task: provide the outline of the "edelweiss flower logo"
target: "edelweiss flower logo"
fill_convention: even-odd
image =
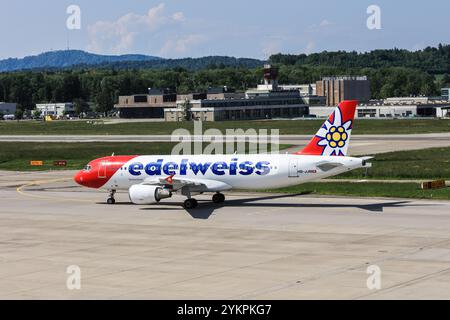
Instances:
[[[350,120],[342,124],[342,115],[340,109],[338,109],[334,112],[333,123],[328,120],[325,122],[323,127],[319,131],[316,136],[321,139],[316,144],[322,147],[325,146],[322,155],[328,155],[332,156],[345,155],[346,148],[348,139],[350,134],[352,125],[352,121]]]

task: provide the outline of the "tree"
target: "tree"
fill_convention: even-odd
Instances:
[[[191,108],[192,106],[189,100],[187,99],[181,104],[183,119],[186,121],[191,121],[192,119],[192,113]]]
[[[104,113],[105,117],[109,111],[113,109],[114,105],[114,99],[113,97],[116,90],[113,81],[115,78],[108,77],[104,77],[100,83],[100,90],[97,94],[95,99],[96,105],[97,103],[96,111]]]
[[[440,85],[442,88],[450,86],[450,76],[447,72],[446,74],[444,74],[441,80],[441,85]]]
[[[24,119],[23,118],[24,113],[23,110],[19,109],[17,109],[15,113],[15,118],[18,120]]]
[[[86,113],[90,111],[90,107],[88,103],[83,99],[79,98],[80,99],[75,99],[73,103],[74,103],[74,106],[75,112],[78,116],[83,113]]]
[[[30,109],[26,109],[25,111],[24,109],[23,116],[24,117],[27,119],[30,119],[32,114],[31,110]]]
[[[114,106],[114,102],[111,96],[111,94],[107,89],[103,89],[97,96],[95,100],[97,105],[96,110],[97,111],[102,113],[106,116],[108,111],[112,110]]]
[[[41,118],[42,114],[42,111],[38,109],[35,109],[33,112],[32,116],[36,119]]]

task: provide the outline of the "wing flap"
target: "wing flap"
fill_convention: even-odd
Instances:
[[[163,178],[163,177],[148,179],[144,180],[142,184],[151,185],[167,186],[171,186],[174,190],[178,190],[184,187],[188,187],[192,189],[200,189],[206,192],[207,191],[215,192],[216,191],[224,191],[229,190],[233,187],[225,183],[220,181],[208,179],[182,178],[171,176],[173,177]]]

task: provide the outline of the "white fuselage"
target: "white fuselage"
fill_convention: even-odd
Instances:
[[[252,154],[248,155],[199,155],[177,156],[172,155],[158,156],[137,156],[123,165],[109,180],[102,188],[106,189],[127,190],[133,185],[142,183],[149,179],[164,178],[173,175],[178,178],[195,179],[215,182],[214,186],[202,191],[222,191],[235,188],[240,189],[257,189],[280,188],[321,179],[359,168],[363,167],[363,160],[358,158],[329,156],[313,156],[286,154]],[[337,164],[341,164],[331,169],[324,169],[319,165],[324,162]]]

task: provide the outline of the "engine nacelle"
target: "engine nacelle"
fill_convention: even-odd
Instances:
[[[158,203],[162,199],[169,198],[173,195],[171,191],[157,186],[145,185],[132,185],[129,190],[129,197],[131,201],[135,204],[144,205]]]

